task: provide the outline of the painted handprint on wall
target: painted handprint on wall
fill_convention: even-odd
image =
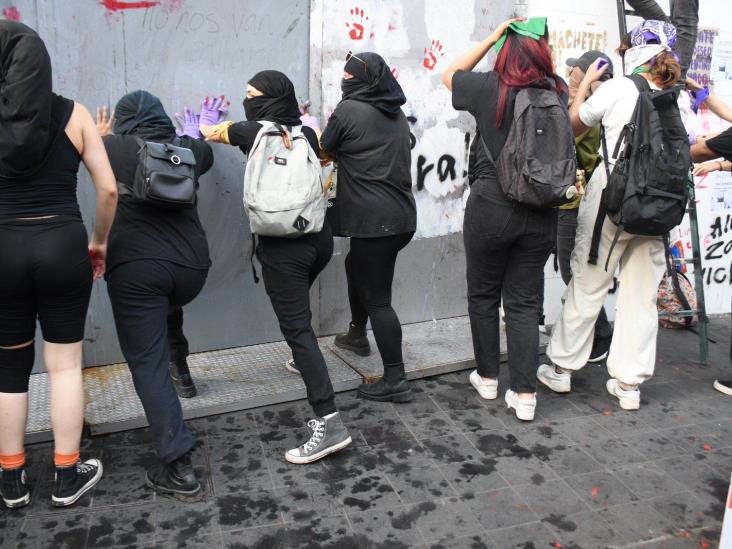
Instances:
[[[430,48],[425,48],[424,53],[423,66],[428,70],[432,71],[435,67],[439,61],[439,59],[445,55],[445,52],[443,52],[443,44],[438,40],[432,40]]]
[[[365,26],[369,18],[365,14],[364,10],[356,6],[350,10],[351,22],[346,22],[346,26],[349,30],[349,37],[353,40],[361,40],[364,38]]]

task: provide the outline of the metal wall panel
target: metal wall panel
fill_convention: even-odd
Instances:
[[[279,69],[291,77],[301,98],[307,97],[308,66],[309,0],[160,0],[151,8],[127,8],[127,1],[113,2],[90,0],[19,0],[0,3],[0,9],[12,8],[22,21],[40,31],[52,56],[56,92],[81,102],[92,112],[98,105],[114,105],[123,93],[143,88],[159,96],[171,116],[185,105],[196,106],[203,95],[224,93],[232,99],[231,119],[243,120],[242,100],[248,78],[261,69]],[[215,145],[215,167],[202,178],[199,211],[208,236],[214,264],[203,292],[186,310],[186,330],[193,351],[220,349],[278,340],[282,338],[262,284],[255,287],[249,263],[250,237],[242,205],[243,156],[240,151],[224,145]],[[121,360],[107,292],[103,282],[95,285],[87,323],[84,363],[88,366],[106,364]],[[77,191],[85,222],[90,226],[94,215],[94,189],[83,169]]]

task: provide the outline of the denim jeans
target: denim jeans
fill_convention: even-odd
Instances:
[[[655,0],[628,0],[628,4],[635,10],[638,15],[644,19],[653,19],[671,22],[677,29],[677,41],[675,50],[679,56],[682,71],[681,80],[683,81],[690,64],[696,42],[698,29],[698,22],[699,0],[670,0],[671,8],[671,17],[666,15]]]
[[[554,210],[531,210],[509,199],[504,195],[495,179],[479,179],[473,183],[466,207],[464,222],[464,234],[467,268],[468,308],[478,373],[484,377],[498,377],[500,363],[499,308],[502,297],[505,314],[508,351],[508,362],[511,390],[524,393],[534,393],[536,386],[536,372],[539,362],[538,299],[542,271],[553,246]]]

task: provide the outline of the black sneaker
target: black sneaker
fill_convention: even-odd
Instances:
[[[198,495],[202,488],[200,483],[196,476],[191,459],[191,453],[190,451],[179,458],[168,464],[157,463],[147,470],[146,481],[147,485],[157,492],[163,494],[186,498],[190,498]]]
[[[370,345],[366,333],[366,326],[356,326],[352,323],[350,323],[348,332],[344,334],[340,334],[336,336],[334,342],[336,346],[342,349],[351,351],[360,356],[366,357],[370,355]]]
[[[170,362],[170,376],[174,383],[178,395],[182,398],[194,398],[197,394],[197,389],[192,379],[186,359]]]
[[[382,378],[373,383],[364,383],[358,389],[357,393],[359,397],[368,400],[386,402],[403,403],[410,402],[412,398],[411,390],[408,381],[405,376],[393,380],[389,380]]]
[[[0,494],[5,505],[11,509],[24,507],[30,503],[30,488],[26,472],[24,467],[14,468],[15,469],[5,470],[0,469]]]
[[[63,507],[72,505],[84,494],[93,488],[101,479],[103,472],[103,467],[101,462],[96,459],[90,459],[82,463],[80,460],[77,464],[66,467],[56,467],[55,472],[55,479],[52,497],[52,505],[58,507]]]

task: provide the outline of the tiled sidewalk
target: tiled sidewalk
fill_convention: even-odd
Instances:
[[[11,513],[0,509],[0,546],[10,548],[156,547],[345,549],[352,548],[568,548],[638,547],[658,549],[716,548],[732,462],[732,399],[712,390],[711,381],[720,375],[732,376],[729,360],[729,318],[713,325],[712,367],[695,366],[697,340],[695,334],[661,331],[656,377],[643,387],[642,409],[623,413],[604,391],[605,367],[589,366],[575,378],[571,396],[557,396],[540,389],[537,421],[524,425],[507,412],[501,401],[483,402],[469,386],[466,371],[414,382],[418,395],[411,404],[397,405],[362,402],[352,393],[340,393],[336,399],[355,440],[351,449],[312,466],[292,466],[283,461],[284,450],[304,441],[309,407],[302,401],[191,421],[204,446],[194,455],[206,484],[205,498],[192,504],[155,496],[144,486],[143,467],[153,459],[146,430],[132,431],[86,441],[85,455],[103,457],[106,474],[99,486],[70,510],[56,511],[49,506],[51,449],[47,444],[29,447],[35,501],[27,510]]]

